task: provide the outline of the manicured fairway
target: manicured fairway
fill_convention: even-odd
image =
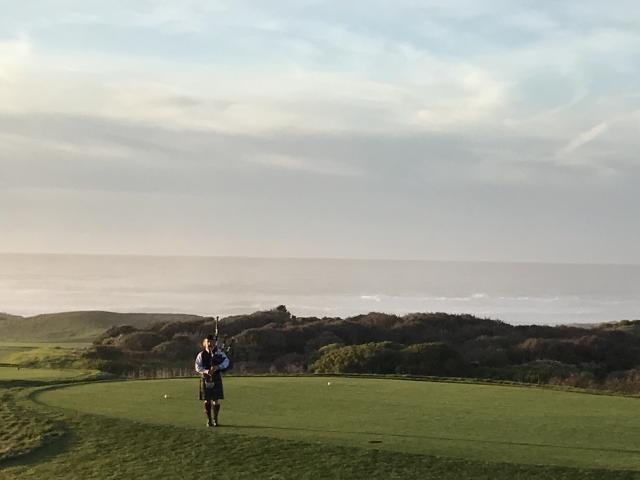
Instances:
[[[34,347],[21,344],[11,344],[0,342],[0,363],[11,363],[12,357],[16,354],[26,352],[32,350]]]
[[[78,350],[88,346],[88,344],[78,343],[46,343],[4,342],[0,341],[0,364],[5,364],[10,366],[19,365],[24,367],[43,366],[49,368],[66,368],[74,366],[74,362],[78,359]]]
[[[86,378],[96,373],[95,371],[74,369],[55,369],[33,368],[20,368],[13,366],[8,367],[0,367],[0,381],[18,380],[23,381],[38,381],[42,382],[55,381],[76,380]]]
[[[226,377],[225,382],[226,399],[221,416],[224,427],[214,430],[206,430],[201,404],[197,399],[197,379],[130,381],[95,383],[43,391],[37,395],[37,400],[53,406],[151,424],[170,425],[196,429],[207,435],[238,433],[250,436],[273,437],[311,442],[455,457],[486,461],[557,465],[576,467],[640,470],[640,401],[632,398],[591,395],[531,388],[393,380],[307,377]]]

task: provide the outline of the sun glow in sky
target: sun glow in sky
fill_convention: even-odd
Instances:
[[[368,1],[76,1],[0,2],[0,251],[209,255],[294,256],[640,263],[640,227],[637,186],[640,182],[640,4],[636,0],[543,2],[486,0]]]

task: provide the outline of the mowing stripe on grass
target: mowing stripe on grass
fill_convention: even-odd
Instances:
[[[273,377],[258,378],[228,377],[225,381],[225,400],[221,415],[223,426],[214,435],[230,432],[253,436],[265,436],[330,444],[382,449],[427,455],[442,455],[483,461],[554,465],[589,468],[629,469],[640,470],[640,417],[636,413],[640,406],[637,399],[620,397],[587,395],[576,393],[500,386],[371,379],[334,378],[328,386],[326,378],[300,377],[291,378]],[[197,379],[175,379],[97,383],[46,391],[37,395],[39,401],[59,407],[147,423],[204,429],[201,403],[197,399]]]

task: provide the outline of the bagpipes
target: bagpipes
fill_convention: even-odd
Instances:
[[[231,367],[231,358],[234,342],[235,344],[235,339],[229,340],[226,335],[222,337],[222,344],[218,345],[219,335],[219,316],[214,317],[214,345],[212,359],[212,363],[217,366],[223,363],[226,357],[229,361],[229,365],[221,371],[228,371]]]

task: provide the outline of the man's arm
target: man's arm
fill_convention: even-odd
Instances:
[[[202,374],[206,374],[207,370],[203,367],[202,358],[202,352],[200,352],[197,356],[195,362],[195,369],[197,373]]]

